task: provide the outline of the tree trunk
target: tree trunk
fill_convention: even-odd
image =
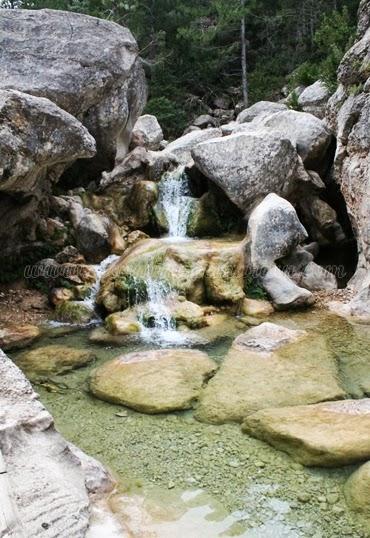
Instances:
[[[243,103],[247,108],[249,99],[248,90],[248,86],[247,63],[247,52],[246,29],[246,20],[244,12],[241,21],[241,54],[242,76]],[[241,0],[241,4],[244,9],[246,0]]]

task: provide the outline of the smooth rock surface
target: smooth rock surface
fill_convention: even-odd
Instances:
[[[241,112],[238,116],[236,121],[240,124],[252,122],[256,119],[261,119],[272,114],[283,111],[289,109],[286,105],[282,103],[271,102],[267,101],[261,101],[254,104]]]
[[[352,464],[358,462],[365,461],[370,458],[370,399],[361,400],[346,400],[339,402],[329,402],[315,405],[288,407],[280,409],[266,409],[248,417],[243,424],[243,430],[251,435],[267,442],[273,446],[288,453],[298,462],[304,465],[330,467]]]
[[[318,338],[314,341],[303,331],[292,330],[269,323],[263,323],[236,338],[220,369],[203,390],[196,413],[198,420],[211,423],[242,422],[246,416],[264,408],[291,406],[307,403],[314,403],[331,399],[342,398],[346,395],[339,385],[335,360],[327,349],[323,340]]]
[[[351,475],[345,485],[344,492],[347,503],[350,509],[367,517],[367,520],[370,516],[370,462],[367,462]]]
[[[27,377],[32,379],[62,374],[74,369],[85,366],[95,359],[94,353],[86,350],[81,350],[59,345],[51,345],[24,352],[16,358],[16,365],[27,375]]]
[[[312,293],[306,289],[300,287],[284,272],[275,265],[266,272],[262,279],[262,284],[271,299],[274,306],[277,310],[284,310],[292,308],[300,308],[310,306],[316,301]]]
[[[213,374],[216,369],[216,364],[203,352],[184,349],[176,349],[170,350],[160,349],[162,350],[138,352],[124,355],[106,363],[92,372],[89,383],[90,391],[98,398],[130,407],[138,411],[153,414],[191,408],[198,397],[201,388],[206,379]]]
[[[163,131],[156,117],[152,115],[146,114],[139,117],[134,126],[131,138],[131,147],[144,147],[151,150],[159,150],[161,142],[163,141]]]
[[[222,136],[221,130],[216,128],[209,128],[211,129],[195,130],[185,135],[168,144],[163,152],[165,154],[171,154],[175,156],[180,163],[184,165],[189,164],[192,160],[191,152],[196,146],[202,142]]]
[[[321,119],[325,118],[325,113],[326,105],[329,99],[331,94],[328,88],[324,82],[319,80],[313,84],[304,89],[302,93],[299,95],[298,102],[303,111],[312,114],[317,117]]]

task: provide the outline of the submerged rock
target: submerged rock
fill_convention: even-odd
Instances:
[[[156,351],[144,351],[121,356],[106,363],[92,372],[89,382],[90,391],[97,397],[107,401],[124,405],[145,413],[153,414],[191,408],[198,397],[199,393],[204,382],[216,369],[216,365],[204,352],[181,349],[165,350],[161,349]]]
[[[339,385],[335,360],[322,339],[318,338],[314,341],[303,331],[293,330],[269,323],[263,323],[236,338],[220,369],[215,376],[202,391],[196,414],[198,420],[214,423],[242,422],[245,417],[261,409],[314,403],[331,399],[343,398],[345,394]]]
[[[360,467],[356,472],[352,474],[346,483],[344,490],[346,500],[350,509],[363,515],[368,519],[370,518],[370,461]]]
[[[42,347],[23,353],[16,358],[16,363],[28,377],[32,379],[45,377],[62,374],[74,369],[79,368],[86,365],[95,359],[95,355],[91,352],[58,345],[51,345]]]
[[[243,430],[253,436],[268,442],[273,446],[288,453],[298,462],[304,465],[313,466],[333,467],[341,465],[347,465],[366,460],[370,458],[370,399],[361,400],[347,400],[339,402],[330,402],[314,405],[290,407],[279,409],[266,409],[247,417],[243,425]]]
[[[0,326],[0,348],[6,351],[25,348],[31,344],[41,336],[41,329],[36,326],[28,324],[21,325],[8,323]]]

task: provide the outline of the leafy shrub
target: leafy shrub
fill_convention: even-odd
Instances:
[[[170,138],[177,135],[180,132],[184,130],[187,124],[187,117],[186,113],[180,104],[165,97],[156,97],[149,100],[144,113],[155,115],[159,122],[165,129],[165,136]]]

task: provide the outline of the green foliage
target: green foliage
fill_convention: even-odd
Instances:
[[[187,124],[187,116],[180,103],[171,100],[165,97],[156,97],[149,100],[144,113],[152,114],[156,116],[161,125],[165,126],[165,137],[174,137],[179,132],[184,130]]]
[[[177,136],[183,131],[185,124],[207,109],[215,97],[228,92],[235,104],[241,100],[241,44],[240,33],[241,19],[245,16],[247,39],[247,55],[250,102],[277,98],[290,73],[289,86],[309,85],[321,77],[331,89],[336,83],[336,69],[343,54],[350,44],[356,21],[356,16],[359,0],[257,0],[245,0],[245,5],[239,0],[105,0],[24,0],[23,6],[33,9],[48,8],[76,11],[105,18],[128,26],[138,40],[141,55],[151,67],[150,96],[147,111],[158,115],[168,137]]]
[[[267,294],[263,287],[261,286],[260,279],[256,277],[250,273],[246,273],[244,280],[244,290],[247,297],[252,299],[263,300],[268,298]]]
[[[287,103],[290,109],[297,111],[301,111],[301,107],[299,103],[299,96],[296,91],[293,90],[290,95],[289,98],[288,103]]]

